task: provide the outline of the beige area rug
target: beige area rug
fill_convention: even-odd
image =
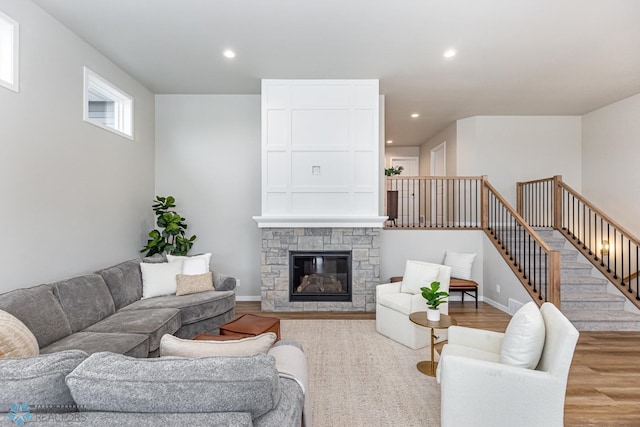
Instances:
[[[281,333],[283,338],[294,338],[302,344],[308,358],[314,427],[392,426],[397,427],[440,426],[440,389],[434,378],[425,376],[416,369],[417,362],[429,359],[428,348],[414,351],[377,333],[374,320],[281,320]]]

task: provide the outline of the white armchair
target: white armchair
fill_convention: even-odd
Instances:
[[[506,426],[536,426],[562,426],[567,379],[579,333],[563,314],[553,304],[545,303],[540,310],[545,323],[545,339],[541,357],[536,369],[529,369],[498,363],[504,334],[500,333],[454,326],[449,328],[449,342],[444,346],[436,378],[441,384],[441,426],[448,426]]]
[[[419,349],[430,345],[430,330],[410,321],[409,316],[412,312],[427,311],[426,300],[419,294],[414,294],[401,292],[402,282],[391,283],[378,285],[376,289],[376,328],[379,333],[412,349]],[[440,287],[442,291],[448,292],[451,270],[449,266],[427,263],[422,264],[440,268],[436,280],[440,282]],[[441,313],[448,314],[448,303],[439,306]],[[446,331],[438,331],[441,341]]]

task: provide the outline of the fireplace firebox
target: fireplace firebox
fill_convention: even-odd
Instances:
[[[350,302],[352,298],[351,285],[351,251],[329,251],[311,252],[289,251],[289,264],[290,272],[289,277],[290,301],[345,301]]]

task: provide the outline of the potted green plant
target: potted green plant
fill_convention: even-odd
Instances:
[[[385,168],[385,176],[391,176],[400,175],[404,169],[404,168],[405,167],[401,166],[394,167],[393,166],[389,168]]]
[[[145,246],[140,252],[147,251],[146,256],[165,253],[182,256],[186,255],[191,248],[197,236],[186,237],[185,232],[188,227],[184,218],[171,208],[175,208],[175,198],[172,196],[165,197],[157,196],[152,207],[157,217],[157,225],[161,230],[154,229],[148,234],[150,238]]]
[[[433,321],[440,321],[440,316],[439,305],[448,301],[445,299],[450,295],[446,292],[440,290],[440,282],[434,281],[428,287],[424,287],[420,288],[422,296],[426,301],[427,307],[427,319]]]

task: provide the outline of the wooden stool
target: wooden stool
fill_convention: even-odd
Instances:
[[[233,336],[237,338],[256,336],[268,332],[272,332],[276,334],[276,342],[280,340],[280,319],[272,317],[267,317],[250,314],[244,314],[235,320],[220,326],[220,336]]]
[[[470,296],[475,298],[475,302],[476,310],[478,307],[478,302],[477,293],[478,285],[475,281],[455,278],[451,278],[449,286],[449,293],[454,292],[461,292],[462,296],[462,304],[464,304],[464,295],[466,294]],[[470,293],[473,292],[473,294]]]

